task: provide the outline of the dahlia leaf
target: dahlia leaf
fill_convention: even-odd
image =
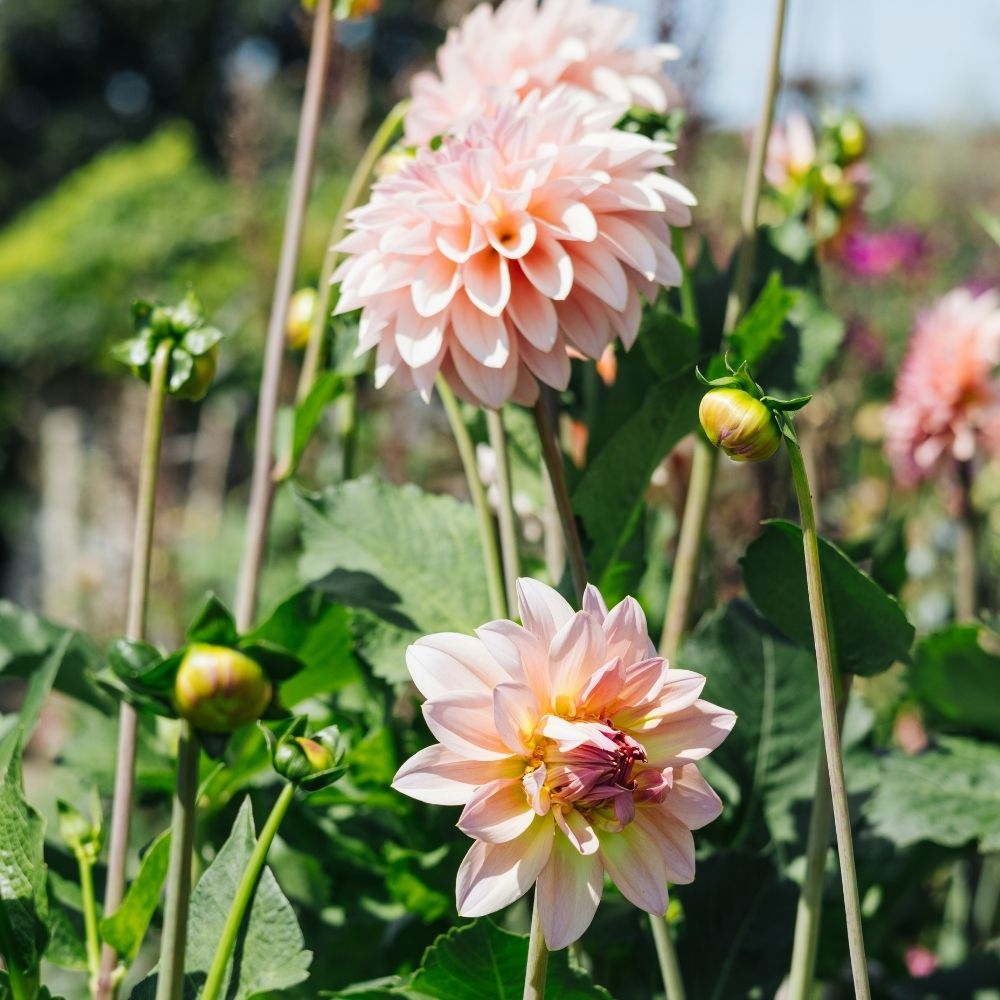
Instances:
[[[820,539],[820,553],[826,599],[839,670],[867,676],[879,673],[899,661],[908,662],[914,631],[896,600],[853,564],[842,551],[824,539]],[[746,589],[757,609],[776,627],[809,650],[814,649],[800,528],[787,520],[766,521],[763,533],[751,543],[741,561]]]
[[[780,274],[772,271],[763,289],[730,336],[729,350],[745,364],[756,365],[769,353],[773,345],[781,339],[785,321],[796,300],[797,295],[784,287]]]

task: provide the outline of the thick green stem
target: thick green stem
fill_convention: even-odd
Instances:
[[[290,781],[283,788],[262,830],[239,883],[209,969],[200,1000],[217,1000],[223,987],[224,977],[235,947],[239,930],[252,899],[270,847],[294,797],[295,787]]]
[[[275,434],[288,308],[294,285],[314,164],[324,86],[332,41],[331,22],[331,0],[318,0],[315,12],[305,91],[300,120],[291,187],[267,334],[258,408],[254,460],[243,554],[237,587],[235,616],[238,629],[243,633],[251,627],[256,611],[258,587],[275,487],[273,477]]]
[[[559,445],[557,432],[558,422],[558,400],[553,390],[546,386],[540,386],[539,397],[534,407],[534,416],[544,462],[548,475],[565,542],[572,580],[577,599],[581,599],[587,584],[587,571],[582,547],[566,482],[562,451]]]
[[[676,950],[665,918],[650,915],[650,922],[660,971],[667,997],[671,1000],[684,1000],[686,995]]]
[[[145,639],[150,571],[165,402],[172,344],[163,340],[158,346],[152,362],[141,453],[133,549],[125,635],[131,640]],[[132,809],[138,718],[135,708],[123,701],[120,706],[118,743],[104,906],[104,912],[109,915],[117,910],[123,898],[130,823]],[[114,995],[117,955],[112,947],[105,945],[102,952],[95,993],[96,1000],[109,1000]]]
[[[156,1000],[182,1000],[184,984],[184,966],[191,881],[191,874],[198,778],[199,744],[190,724],[182,719],[178,751],[176,787],[174,792],[170,852],[166,886],[166,896],[157,983]]]
[[[517,605],[516,581],[520,574],[520,560],[518,546],[516,522],[513,507],[508,442],[501,411],[486,410],[490,444],[495,456],[498,493],[498,517],[502,558],[508,608],[513,610]]]
[[[821,746],[818,760],[814,794],[808,830],[806,852],[806,868],[797,909],[787,1000],[809,1000],[813,991],[813,982],[818,947],[825,871],[833,818],[830,785],[825,747]],[[842,726],[853,675],[846,674],[842,676],[841,695],[838,706],[838,722]]]
[[[955,559],[955,614],[957,622],[968,622],[974,620],[978,611],[977,532],[976,518],[972,500],[972,489],[973,475],[971,463],[965,462],[959,465],[960,507],[958,521],[958,534]]]
[[[34,971],[25,970],[19,963],[19,956],[15,949],[12,932],[5,911],[0,907],[0,956],[3,960],[2,964],[7,974],[7,983],[11,1000],[36,1000],[39,989],[37,964]]]
[[[308,396],[316,379],[322,357],[322,349],[332,294],[332,277],[341,254],[335,249],[344,237],[348,213],[357,205],[364,194],[379,159],[395,136],[402,122],[410,102],[406,99],[396,104],[379,126],[352,175],[332,226],[317,288],[317,300],[297,389],[297,398],[300,402]]]
[[[803,458],[793,433],[789,429],[785,438],[800,513],[808,594],[817,665],[824,740],[844,897],[851,963],[856,996],[861,1000],[869,1000],[870,995],[849,809],[840,743],[835,668],[824,594],[814,507]]]
[[[461,460],[471,498],[477,517],[492,614],[498,619],[507,618],[508,612],[505,596],[503,576],[493,520],[482,483],[478,473],[473,444],[462,416],[459,404],[454,394],[443,377],[439,377],[436,383]]]
[[[549,951],[545,943],[540,921],[537,894],[533,907],[524,987],[523,1000],[544,1000]]]
[[[101,956],[100,940],[98,930],[97,911],[93,879],[93,860],[83,851],[76,851],[80,882],[82,914],[84,920],[87,966],[90,977],[90,988],[93,995],[97,995]]]

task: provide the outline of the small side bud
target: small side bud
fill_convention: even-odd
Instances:
[[[211,733],[228,733],[260,717],[271,700],[273,687],[260,665],[239,651],[225,647],[196,643],[188,648],[178,669],[174,683],[174,701],[178,714],[198,729]]]
[[[287,346],[293,350],[302,350],[308,342],[319,296],[314,288],[306,287],[295,292],[290,301],[286,321],[285,333]]]
[[[76,855],[91,865],[96,863],[101,853],[103,842],[103,829],[100,814],[99,802],[95,792],[92,810],[92,818],[88,819],[72,805],[61,799],[57,800],[58,825],[61,838]]]
[[[278,740],[273,750],[273,764],[277,772],[289,781],[308,791],[314,791],[327,786],[340,778],[347,769],[343,763],[347,748],[346,741],[336,726],[330,726],[308,737],[292,734],[299,726],[295,726]]]
[[[734,388],[718,388],[710,391],[703,397],[699,409],[699,420],[711,443],[720,448],[734,461],[756,462],[768,459],[777,451],[781,441],[781,431],[775,417],[765,404],[743,390]]]

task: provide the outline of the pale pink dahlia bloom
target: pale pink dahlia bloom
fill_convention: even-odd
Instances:
[[[656,655],[641,607],[628,597],[609,613],[597,590],[588,586],[581,612],[575,613],[557,591],[524,578],[517,583],[522,626],[509,621],[490,622],[477,630],[477,637],[446,633],[425,637],[409,648],[407,662],[412,678],[426,700],[422,711],[438,743],[419,752],[398,770],[394,788],[426,802],[465,806],[457,826],[475,840],[458,871],[457,890],[458,913],[471,917],[489,914],[520,898],[534,883],[544,937],[550,949],[562,948],[580,937],[593,919],[607,873],[627,899],[644,910],[663,915],[668,904],[667,882],[688,883],[694,878],[695,850],[691,832],[718,817],[722,804],[694,764],[722,742],[735,723],[734,713],[698,699],[706,678],[693,672],[670,668]]]
[[[543,0],[540,7],[535,0],[507,0],[494,10],[488,3],[479,4],[457,27],[451,29],[437,56],[438,75],[430,72],[419,73],[412,82],[412,104],[406,118],[405,137],[410,144],[423,145],[436,136],[462,132],[472,120],[511,96],[523,96],[536,89],[546,93],[561,83],[593,98],[642,107],[661,112],[681,103],[675,86],[663,72],[662,65],[680,54],[673,45],[660,45],[628,48],[624,45],[635,28],[636,14],[586,0]]]
[[[350,214],[353,231],[339,246],[348,257],[333,276],[341,282],[338,313],[361,308],[358,354],[377,347],[375,382],[380,387],[393,375],[428,399],[439,370],[460,396],[478,405],[497,408],[510,398],[529,405],[537,395],[537,379],[562,390],[570,377],[569,346],[596,360],[617,335],[628,348],[636,338],[641,316],[641,295],[652,301],[661,285],[679,285],[682,271],[670,248],[670,225],[688,225],[693,196],[659,169],[670,164],[669,145],[612,128],[623,108],[605,103],[596,107],[561,88],[543,97],[537,92],[473,123],[463,137],[447,139],[436,152],[426,148],[399,172],[376,183],[369,203]]]
[[[800,113],[793,113],[782,123],[774,123],[768,139],[764,172],[769,183],[780,190],[784,190],[802,181],[816,163],[817,151],[814,134],[809,120]]]
[[[913,486],[960,462],[970,461],[976,454],[989,455],[1000,454],[1000,382],[995,371],[1000,361],[1000,296],[995,289],[976,295],[963,287],[950,292],[919,317],[897,379],[893,399],[886,411],[886,450],[896,476],[902,485]]]

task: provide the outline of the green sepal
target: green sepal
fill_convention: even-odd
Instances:
[[[308,792],[316,791],[330,786],[344,776],[348,769],[346,759],[350,743],[337,725],[330,725],[307,736],[308,716],[298,714],[282,725],[272,727],[262,723],[258,724],[265,737],[271,755],[273,768],[282,777]],[[315,769],[299,740],[306,740],[317,744],[329,756],[329,766]]]
[[[209,593],[200,609],[187,629],[186,636],[189,642],[197,642],[236,648],[240,639],[233,615],[213,593]]]
[[[760,400],[773,412],[790,412],[800,409],[810,402],[812,398],[811,394],[786,400],[782,400],[772,396],[763,396]]]
[[[99,797],[94,789],[91,804],[91,819],[86,817],[70,803],[62,799],[57,799],[58,824],[60,835],[65,843],[74,853],[92,865],[98,860],[103,844],[103,825]]]

